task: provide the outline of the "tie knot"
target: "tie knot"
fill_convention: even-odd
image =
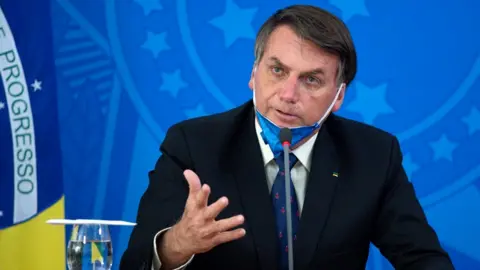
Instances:
[[[279,167],[281,171],[285,169],[284,154],[285,153],[281,153],[281,154],[276,157],[275,156],[275,161]],[[290,153],[289,156],[289,170],[291,170],[297,161],[298,160],[294,154],[292,153]]]

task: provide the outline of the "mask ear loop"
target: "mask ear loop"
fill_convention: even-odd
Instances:
[[[341,92],[346,86],[346,84],[345,83],[341,83],[341,84],[337,90],[335,97],[327,110],[321,119],[317,122],[316,126],[319,127],[321,124],[330,113],[337,100],[339,95]]]
[[[255,75],[257,68],[257,67],[255,64],[253,69],[252,76],[252,80],[253,96],[253,103],[254,107],[256,107],[255,92]]]

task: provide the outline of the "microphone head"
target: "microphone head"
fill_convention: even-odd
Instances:
[[[280,131],[279,137],[282,144],[286,143],[291,144],[292,138],[292,133],[290,129],[286,128],[282,128]]]

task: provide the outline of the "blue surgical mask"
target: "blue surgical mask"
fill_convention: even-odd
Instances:
[[[269,119],[260,113],[256,107],[255,96],[255,84],[253,80],[253,101],[257,118],[260,125],[262,129],[261,135],[265,143],[268,144],[274,155],[277,156],[283,152],[283,147],[279,137],[280,132],[281,128],[274,123]],[[316,130],[320,128],[323,121],[329,114],[335,103],[342,88],[344,85],[343,83],[337,90],[336,96],[325,113],[320,120],[313,124],[314,125],[306,126],[292,127],[290,129],[292,133],[292,140],[291,145],[294,146],[306,138],[313,134]]]

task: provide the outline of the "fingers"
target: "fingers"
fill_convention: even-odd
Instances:
[[[192,210],[196,208],[203,208],[207,206],[208,198],[210,191],[210,189],[208,185],[201,186],[200,180],[197,174],[190,170],[185,170],[184,173],[185,178],[189,185],[189,194],[187,200],[187,208]]]
[[[245,231],[244,229],[237,229],[232,231],[228,231],[221,233],[217,234],[212,240],[213,241],[213,245],[215,246],[232,241],[236,240],[244,236],[246,232]]]
[[[204,215],[206,219],[212,219],[216,218],[221,211],[228,205],[228,200],[226,197],[222,197],[215,202],[209,206],[207,208]]]
[[[205,232],[205,235],[209,235],[213,234],[222,233],[226,231],[230,230],[244,223],[244,218],[241,214],[236,216],[224,219],[217,221],[207,228]]]
[[[203,208],[207,207],[209,194],[210,194],[210,187],[206,184],[204,184],[199,192],[198,191],[195,197],[195,205],[199,208]]]
[[[210,188],[207,184],[201,185],[200,179],[196,173],[191,170],[185,170],[184,175],[189,185],[189,196],[188,200],[191,201],[189,205],[193,204],[197,208],[201,209],[207,207],[208,203],[208,198],[210,194]]]
[[[190,196],[196,193],[200,190],[201,186],[200,180],[198,176],[193,171],[189,170],[185,170],[184,172],[184,176],[186,179],[188,183],[189,187],[189,196]]]
[[[177,237],[182,249],[193,249],[193,253],[205,252],[217,245],[238,239],[245,235],[245,230],[240,228],[233,229],[244,223],[244,217],[240,215],[216,221],[217,217],[225,208],[229,203],[228,199],[225,197],[220,198],[212,204],[208,205],[211,190],[210,186],[206,184],[202,185],[198,175],[191,170],[184,170],[184,176],[189,186],[189,193],[182,218],[176,226],[179,233]]]

